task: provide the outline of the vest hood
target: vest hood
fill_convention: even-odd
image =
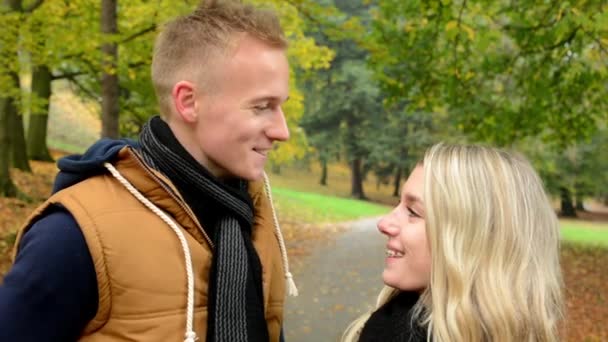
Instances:
[[[92,176],[103,173],[107,171],[103,164],[106,162],[111,162],[116,159],[120,150],[128,146],[138,149],[140,146],[139,142],[131,139],[121,139],[117,140],[106,138],[102,138],[95,143],[83,154],[78,154],[70,155],[60,159],[57,163],[59,170],[54,182],[52,193],[55,193],[70,186],[78,183]]]

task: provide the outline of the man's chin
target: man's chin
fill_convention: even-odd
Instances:
[[[240,178],[249,181],[258,181],[263,179],[264,175],[264,170],[263,168],[257,169],[257,168],[254,170],[248,170],[248,172],[245,172],[241,173]]]

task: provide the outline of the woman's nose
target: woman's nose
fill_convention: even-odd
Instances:
[[[383,234],[389,236],[394,236],[398,234],[399,232],[399,228],[395,223],[393,217],[393,213],[389,213],[378,221],[377,226],[378,230]]]

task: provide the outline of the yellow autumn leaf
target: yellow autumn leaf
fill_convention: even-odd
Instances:
[[[446,24],[445,29],[447,31],[451,31],[457,28],[458,24],[459,23],[455,20],[451,20]]]
[[[469,40],[474,40],[475,36],[475,30],[470,27],[470,26],[463,24],[461,24],[461,29],[465,31]]]
[[[424,108],[426,106],[427,102],[425,98],[420,98],[417,102],[417,106],[420,108]]]

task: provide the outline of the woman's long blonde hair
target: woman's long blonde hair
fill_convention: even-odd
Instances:
[[[496,342],[509,341],[550,342],[559,341],[557,325],[563,317],[562,279],[559,261],[559,229],[557,219],[543,188],[542,182],[528,161],[521,156],[494,148],[472,145],[450,145],[438,144],[428,150],[423,161],[425,178],[424,195],[426,214],[426,228],[432,259],[430,286],[424,291],[414,309],[414,323],[426,325],[430,341],[448,342],[473,341]],[[344,334],[343,341],[356,341],[368,315],[354,321]],[[377,306],[382,305],[394,295],[397,290],[385,288],[381,293]]]

